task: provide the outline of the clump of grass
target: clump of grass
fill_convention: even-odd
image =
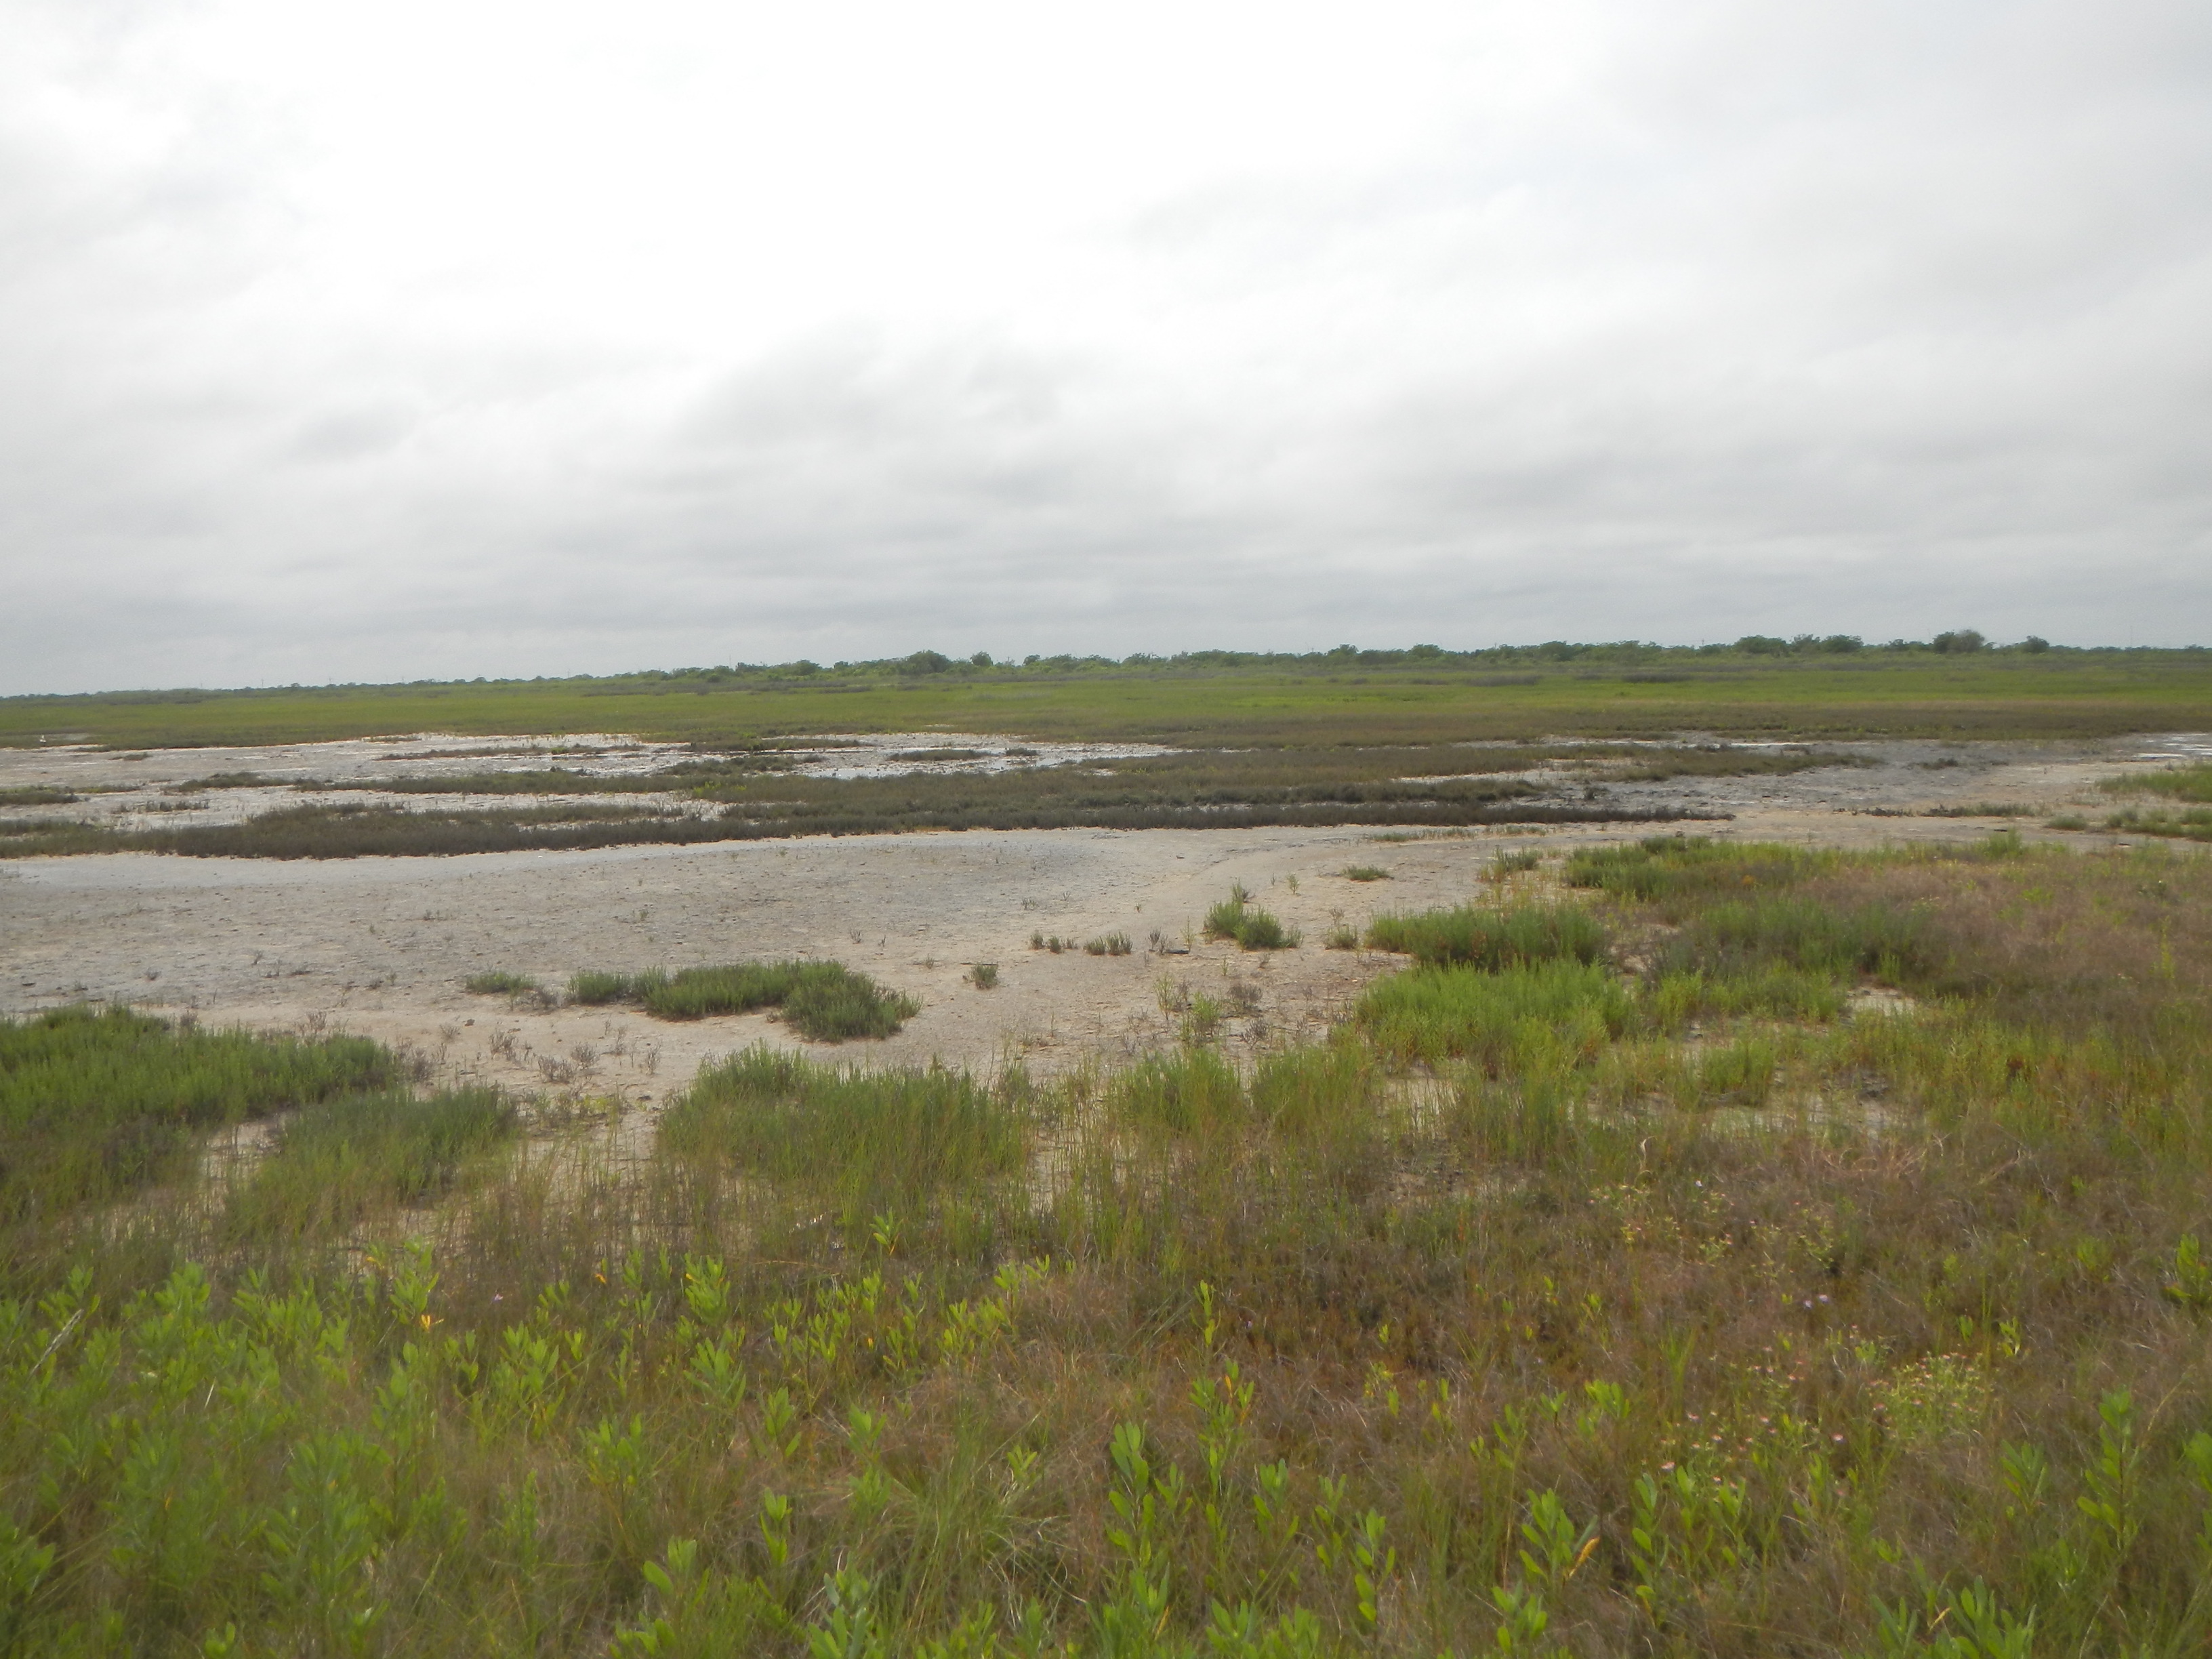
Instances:
[[[1060,954],[1076,948],[1074,941],[1054,934],[1048,935],[1041,932],[1034,932],[1031,938],[1030,949],[1039,951],[1045,951],[1054,954]]]
[[[1926,911],[1877,901],[1844,907],[1808,895],[1771,894],[1712,905],[1689,924],[1665,953],[1666,963],[1728,974],[1771,964],[1780,964],[1826,976],[1874,975],[1898,982],[1934,967],[1939,951]]]
[[[1108,1095],[1109,1108],[1122,1119],[1152,1131],[1184,1136],[1218,1133],[1233,1127],[1243,1117],[1247,1103],[1244,1090],[1234,1067],[1210,1048],[1191,1046],[1170,1054],[1150,1056],[1116,1079]]]
[[[1420,913],[1377,915],[1369,926],[1366,940],[1370,948],[1410,955],[1426,964],[1460,964],[1490,969],[1563,958],[1585,963],[1595,962],[1606,951],[1607,939],[1603,926],[1584,908],[1565,905],[1523,905],[1489,909],[1469,905]]]
[[[24,807],[75,804],[83,799],[82,795],[64,788],[40,786],[0,788],[0,807]]]
[[[1764,843],[1731,844],[1701,837],[1670,836],[1647,837],[1632,845],[1575,849],[1567,858],[1563,877],[1569,886],[1601,890],[1613,896],[1645,901],[1686,902],[1704,895],[1753,888],[1795,885],[1836,865],[1836,855]]]
[[[994,963],[976,963],[971,967],[969,976],[975,988],[987,991],[997,988],[1000,976],[998,965]]]
[[[799,1185],[839,1200],[854,1217],[916,1213],[936,1194],[1011,1173],[1020,1166],[1026,1142],[1026,1079],[1017,1071],[990,1088],[967,1073],[939,1068],[864,1071],[829,1066],[798,1055],[757,1046],[702,1070],[693,1085],[669,1109],[661,1129],[662,1145],[678,1158],[720,1163],[739,1171]]]
[[[1125,956],[1132,953],[1133,945],[1126,933],[1116,931],[1086,941],[1083,948],[1086,953],[1094,956]]]
[[[1360,936],[1358,930],[1351,925],[1340,920],[1333,922],[1324,936],[1325,949],[1334,951],[1352,951],[1359,948]]]
[[[1202,929],[1207,938],[1233,940],[1246,951],[1295,948],[1300,940],[1294,930],[1288,929],[1271,913],[1251,905],[1249,892],[1239,884],[1233,885],[1230,896],[1209,908]]]
[[[1534,848],[1521,848],[1498,854],[1482,875],[1486,881],[1500,882],[1516,874],[1531,872],[1540,866],[1544,854]]]
[[[540,989],[538,982],[532,977],[506,970],[488,970],[470,976],[465,982],[465,989],[472,994],[487,995],[503,994],[515,996],[538,993]]]
[[[1340,873],[1346,878],[1356,882],[1364,883],[1393,878],[1391,872],[1380,866],[1349,866]]]
[[[2019,817],[2034,816],[2039,809],[2025,804],[1985,802],[1970,805],[1942,805],[1921,810],[1919,816],[1946,818],[1996,817]]]
[[[1538,1069],[1581,1062],[1632,1025],[1636,1010],[1627,988],[1617,976],[1595,963],[1552,958],[1489,971],[1463,967],[1420,969],[1379,980],[1362,994],[1354,1016],[1380,1051],[1396,1059],[1436,1064],[1453,1056],[1472,1059],[1493,1072],[1510,1066]]]
[[[591,1005],[635,1001],[654,1018],[688,1020],[778,1008],[786,1024],[811,1040],[830,1042],[891,1036],[919,1010],[919,1003],[835,962],[784,962],[694,967],[671,975],[659,969],[632,976],[594,971],[577,974],[570,981],[570,1001]]]
[[[667,976],[665,969],[653,969],[639,975],[625,975],[597,970],[582,970],[571,977],[567,994],[569,1002],[584,1006],[603,1006],[620,1002],[641,1000],[647,991],[665,984]]]

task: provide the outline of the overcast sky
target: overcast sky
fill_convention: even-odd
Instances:
[[[2212,643],[2212,9],[2201,0],[1419,3],[787,3],[451,0],[0,0],[0,692],[567,672],[909,652],[1127,652],[1852,631],[1878,639],[1960,626],[2076,642]]]

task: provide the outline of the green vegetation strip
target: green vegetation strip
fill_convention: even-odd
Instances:
[[[873,663],[718,667],[564,680],[124,693],[0,699],[0,743],[88,740],[118,748],[260,744],[428,731],[487,735],[617,732],[729,750],[797,734],[927,730],[1227,745],[1382,744],[1567,736],[1646,738],[1695,730],[1735,737],[2081,737],[2212,726],[2212,653],[2199,650],[1935,650],[1927,646],[1845,651],[1767,641],[1713,649],[1564,643],[1472,652],[1347,650],[1304,656],[1201,651],[1171,659],[1043,659],[1019,664],[954,662],[931,652]]]

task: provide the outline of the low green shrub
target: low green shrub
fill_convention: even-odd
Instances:
[[[1345,878],[1356,882],[1364,883],[1393,878],[1390,872],[1379,866],[1353,866],[1346,867],[1340,873]]]

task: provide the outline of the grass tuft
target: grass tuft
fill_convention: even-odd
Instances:
[[[538,981],[528,976],[505,970],[487,970],[470,976],[465,982],[465,988],[470,994],[483,995],[523,995],[538,992],[540,988]]]
[[[1295,948],[1300,941],[1296,931],[1285,927],[1273,914],[1251,905],[1249,892],[1239,884],[1233,886],[1231,896],[1209,908],[1202,929],[1207,938],[1232,940],[1247,951]]]

